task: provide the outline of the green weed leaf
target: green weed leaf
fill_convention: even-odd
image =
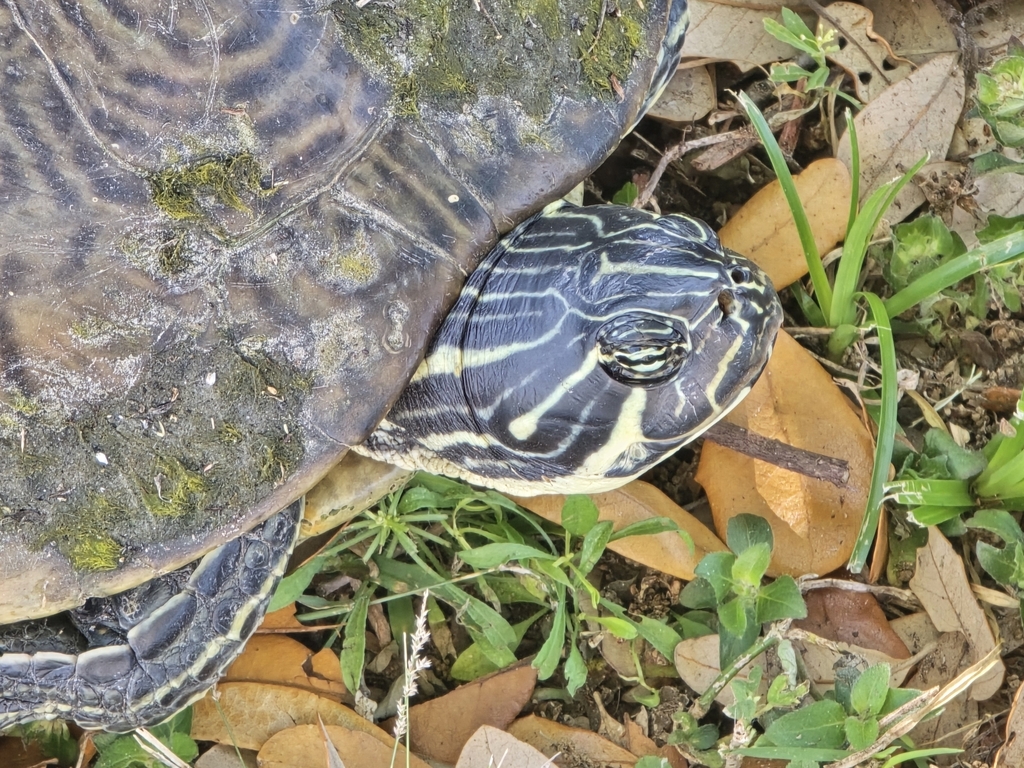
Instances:
[[[771,549],[767,543],[758,543],[750,546],[742,551],[738,556],[731,569],[732,580],[742,589],[743,585],[753,589],[759,588],[762,579],[768,567],[771,556]]]
[[[737,558],[731,552],[710,552],[704,556],[694,569],[696,574],[707,580],[712,586],[718,603],[722,603],[732,589],[732,567]]]
[[[861,716],[876,716],[881,710],[885,702],[887,693],[889,689],[890,669],[889,664],[881,663],[872,666],[862,672],[852,687],[850,698],[852,709]]]
[[[773,547],[773,535],[770,525],[763,517],[746,513],[735,516],[728,521],[727,530],[727,544],[730,550],[738,556],[752,546],[758,544],[766,544],[770,552]]]
[[[817,747],[836,750],[844,744],[846,712],[838,702],[827,700],[821,700],[782,716],[767,727],[765,734],[773,745],[781,747]]]
[[[460,558],[474,568],[480,570],[490,569],[514,561],[519,561],[531,559],[548,560],[555,560],[555,556],[548,552],[525,544],[502,542],[496,542],[478,547],[471,550],[465,550],[459,553]]]
[[[353,607],[348,617],[345,627],[343,644],[340,656],[340,662],[343,680],[348,691],[355,692],[360,689],[365,658],[366,630],[367,614],[371,596],[371,589],[360,590],[353,603]]]
[[[756,615],[758,623],[765,623],[790,618],[799,619],[806,618],[807,612],[806,605],[796,582],[791,576],[783,575],[760,590],[756,600]]]
[[[567,496],[562,509],[562,526],[572,535],[582,537],[599,521],[599,511],[593,500],[587,495],[574,494]]]
[[[718,598],[715,590],[710,581],[703,577],[698,577],[687,584],[680,594],[679,602],[685,607],[693,609],[708,609],[715,608],[718,604]]]
[[[613,525],[611,521],[602,521],[593,526],[586,534],[583,540],[579,556],[579,570],[584,574],[589,574],[599,560],[612,536],[613,530]]]
[[[854,751],[865,749],[876,741],[879,731],[879,725],[877,720],[873,718],[862,720],[853,716],[846,718],[845,730],[850,749]]]

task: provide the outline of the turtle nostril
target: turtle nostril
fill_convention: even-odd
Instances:
[[[743,284],[748,282],[751,278],[749,270],[745,267],[733,267],[730,272],[730,276],[735,284]]]
[[[717,301],[720,309],[723,315],[723,320],[735,311],[737,302],[735,297],[731,291],[723,290],[718,294]]]

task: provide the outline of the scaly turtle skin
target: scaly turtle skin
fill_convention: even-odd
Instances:
[[[0,474],[0,622],[35,618],[159,577],[159,588],[92,603],[76,621],[113,613],[108,645],[78,654],[50,652],[0,654],[0,727],[38,717],[68,717],[86,725],[122,730],[163,719],[211,685],[253,630],[285,565],[297,526],[296,499],[346,450],[366,438],[407,381],[455,287],[504,232],[587,173],[638,118],[674,67],[685,22],[685,3],[649,2],[596,22],[604,3],[540,0],[484,14],[440,0],[410,0],[406,8],[284,7],[275,2],[176,6],[85,3],[75,6],[2,0],[0,23],[5,78],[0,85],[3,237],[0,243],[0,460],[14,471]],[[690,220],[603,208],[581,213],[553,207],[496,248],[441,332],[425,367],[366,449],[416,466],[431,465],[519,493],[622,483],[723,415],[763,368],[781,313],[762,273],[720,250],[709,229]],[[583,358],[551,359],[550,373],[506,365],[517,345],[543,351],[528,314],[571,334],[557,349],[583,348]],[[518,320],[498,332],[479,306],[511,301],[498,312]],[[520,413],[507,393],[519,385],[531,390]],[[195,567],[161,577],[212,549]],[[554,319],[559,305],[583,324]],[[465,414],[423,422],[424,413]],[[651,409],[660,402],[673,414],[666,420]],[[563,403],[559,387],[581,395]],[[549,289],[535,278],[553,272]],[[564,430],[575,417],[584,431]]]

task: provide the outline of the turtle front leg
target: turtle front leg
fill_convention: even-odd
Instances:
[[[49,652],[0,654],[0,730],[32,720],[65,718],[86,727],[121,732],[161,722],[203,695],[241,651],[258,624],[283,573],[298,532],[302,503],[297,501],[257,527],[204,556],[180,591],[140,619],[119,643],[91,649],[77,655]]]

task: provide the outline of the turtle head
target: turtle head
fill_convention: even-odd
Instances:
[[[767,275],[749,260],[722,247],[714,233],[703,222],[677,215],[658,217],[636,211],[647,220],[650,231],[641,244],[634,237],[617,240],[586,256],[580,267],[596,306],[604,305],[595,324],[593,346],[602,373],[615,382],[610,386],[628,399],[632,390],[643,388],[645,412],[640,422],[645,442],[666,442],[673,449],[702,433],[743,398],[766,365],[782,318],[781,306]]]
[[[562,343],[539,355],[536,361],[561,372],[558,382],[547,381],[551,391],[565,393],[556,403],[519,398],[521,414],[509,421],[511,436],[525,436],[525,426],[537,424],[534,440],[560,420],[577,427],[576,442],[585,448],[573,462],[576,476],[594,479],[595,488],[634,477],[700,434],[728,412],[747,394],[767,363],[783,315],[769,278],[754,263],[722,247],[713,231],[705,223],[680,215],[661,216],[620,207],[558,208],[547,215],[589,235],[579,239],[580,252],[561,257],[564,273],[557,292],[565,310],[549,309],[548,327],[560,326]],[[543,418],[537,418],[538,408],[546,408]]]
[[[619,206],[576,207],[558,202],[525,222],[504,239],[474,272],[434,342],[425,361],[384,425],[368,442],[371,454],[399,464],[421,466],[429,456],[431,469],[521,495],[556,492],[599,492],[627,482],[707,429],[744,397],[767,363],[783,314],[768,277],[751,262],[722,248],[708,225],[681,215],[662,216]]]

